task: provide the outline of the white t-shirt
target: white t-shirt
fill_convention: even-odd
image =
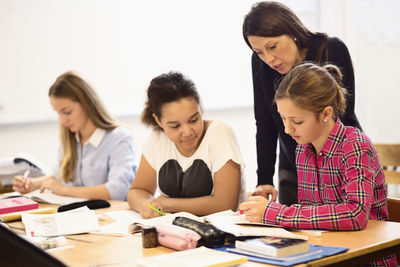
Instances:
[[[175,145],[167,136],[163,131],[157,130],[152,131],[143,146],[143,155],[152,167],[157,172],[157,183],[161,193],[169,197],[182,198],[198,197],[208,195],[212,195],[214,191],[213,183],[215,173],[219,171],[230,159],[241,166],[241,187],[239,199],[239,203],[247,200],[247,197],[244,176],[244,169],[245,165],[233,132],[229,126],[223,122],[218,120],[213,120],[210,124],[198,148],[192,156],[188,157],[183,156],[177,149]]]

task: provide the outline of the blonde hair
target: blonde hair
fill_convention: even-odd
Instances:
[[[109,130],[115,129],[118,125],[114,118],[108,113],[97,94],[91,86],[74,72],[70,71],[58,77],[49,90],[48,97],[65,98],[80,103],[88,116],[97,128]],[[61,123],[59,124],[60,132],[60,139],[63,155],[61,159],[59,177],[66,182],[72,182],[76,169],[77,161],[77,157],[75,133],[66,128]]]
[[[347,93],[346,89],[340,86],[342,79],[342,74],[337,66],[329,64],[322,66],[317,65],[313,63],[304,63],[295,67],[289,71],[279,85],[275,95],[275,101],[282,99],[288,98],[295,103],[296,106],[302,109],[308,110],[318,115],[328,106],[332,106],[334,113],[334,119],[340,115],[344,114],[346,106],[346,101],[345,97]]]

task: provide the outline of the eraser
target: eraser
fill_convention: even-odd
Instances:
[[[314,234],[315,237],[321,237],[322,236],[322,232],[320,231],[316,232]]]

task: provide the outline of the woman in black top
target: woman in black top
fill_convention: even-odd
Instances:
[[[361,128],[354,112],[354,72],[350,56],[347,47],[339,38],[329,37],[324,33],[314,33],[308,30],[291,10],[281,3],[268,1],[255,4],[245,18],[243,25],[243,36],[249,47],[253,50],[252,59],[252,67],[254,98],[254,109],[257,129],[256,138],[258,167],[257,172],[258,180],[255,195],[262,195],[275,201],[278,193],[273,184],[273,177],[275,170],[277,140],[279,139],[279,202],[288,205],[297,203],[297,178],[295,160],[296,141],[286,134],[281,118],[273,101],[277,84],[292,67],[304,61],[310,61],[322,64],[329,62],[339,67],[343,74],[343,86],[347,89],[348,93],[346,101],[347,105],[344,115],[340,118],[344,124]]]

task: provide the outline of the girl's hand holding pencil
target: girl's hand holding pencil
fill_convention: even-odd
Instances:
[[[30,170],[26,170],[23,176],[16,176],[13,180],[13,190],[17,191],[23,194],[26,193],[27,193],[33,190],[33,185],[31,180],[29,177]]]
[[[154,206],[149,203],[147,203],[147,206],[153,210],[154,211],[158,213],[163,216],[167,215],[165,213],[165,212],[160,209],[155,208]]]
[[[152,199],[152,200],[144,202],[140,211],[142,218],[151,218],[165,215],[165,213],[162,209],[161,206],[156,200]]]

